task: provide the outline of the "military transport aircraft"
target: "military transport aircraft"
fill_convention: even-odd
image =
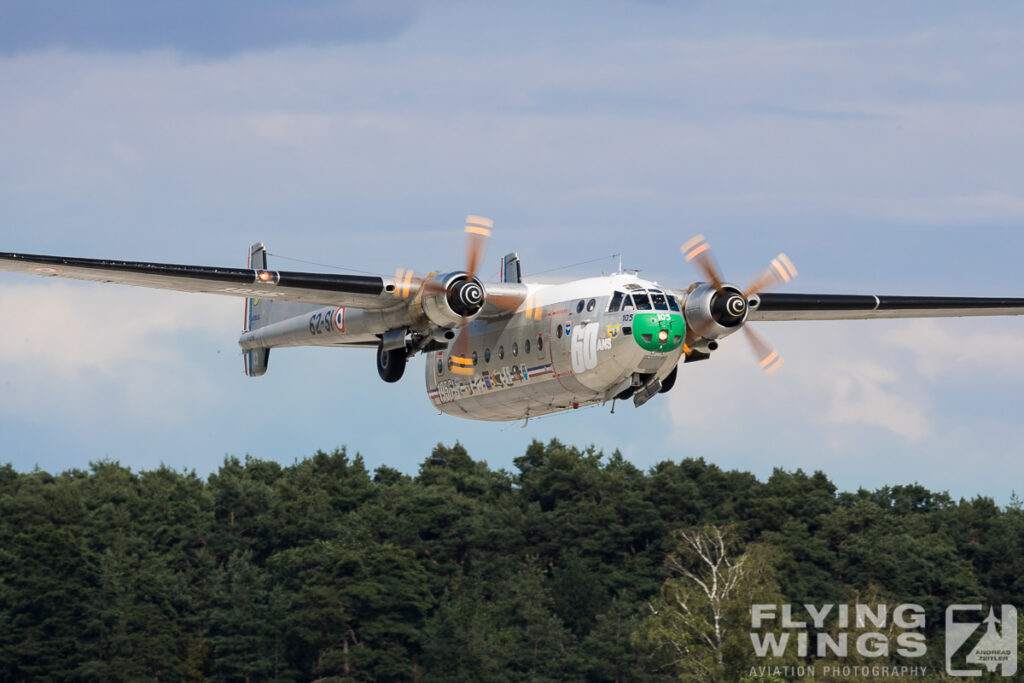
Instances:
[[[441,412],[478,420],[517,420],[609,401],[631,398],[637,407],[674,386],[680,364],[708,359],[722,339],[742,329],[765,372],[771,373],[782,364],[781,356],[746,325],[753,321],[861,319],[1024,314],[1024,298],[788,294],[765,291],[796,276],[796,267],[782,253],[745,289],[724,281],[702,235],[683,244],[682,253],[699,268],[706,280],[675,291],[626,271],[553,285],[522,281],[519,257],[513,253],[503,257],[500,282],[484,284],[476,274],[493,221],[469,215],[466,226],[467,252],[464,270],[419,274],[400,268],[393,277],[364,276],[269,270],[264,244],[252,245],[246,269],[0,253],[0,270],[245,298],[244,330],[240,338],[246,374],[254,378],[266,373],[271,348],[306,345],[375,348],[378,374],[386,382],[398,382],[410,357],[420,352],[426,356],[426,386],[429,399]]]

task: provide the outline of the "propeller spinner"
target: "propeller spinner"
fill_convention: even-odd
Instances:
[[[717,327],[722,329],[721,337],[741,327],[761,367],[767,375],[779,369],[784,362],[778,352],[745,324],[751,298],[779,284],[791,281],[798,273],[791,260],[783,252],[774,258],[764,270],[743,290],[724,282],[706,239],[703,235],[697,235],[682,245],[681,250],[687,261],[693,262],[708,281],[711,291],[706,292],[707,301],[698,308],[687,305],[687,311],[699,310],[707,314],[691,326],[692,341],[697,342],[702,340]],[[692,353],[692,347],[686,346],[686,354]]]

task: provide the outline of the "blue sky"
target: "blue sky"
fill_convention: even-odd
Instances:
[[[1024,296],[1019,260],[1024,241],[1024,105],[1022,11],[1016,3],[747,3],[570,2],[560,3],[353,2],[129,3],[113,0],[99,4],[1,2],[0,11],[0,250],[222,265],[240,264],[251,242],[265,241],[273,254],[390,275],[399,265],[423,271],[462,263],[462,218],[471,212],[495,219],[488,259],[518,250],[527,275],[620,252],[627,266],[672,287],[695,279],[677,246],[697,232],[707,235],[727,276],[743,284],[780,250],[794,259],[801,276],[786,291]],[[708,362],[687,366],[673,392],[639,409],[585,410],[520,424],[473,423],[435,414],[424,394],[421,358],[396,387],[378,381],[371,353],[315,349],[275,351],[266,377],[247,380],[236,343],[243,309],[238,300],[1,275],[0,287],[0,461],[57,471],[108,456],[138,470],[165,464],[209,473],[230,453],[290,461],[343,444],[368,460],[412,472],[435,443],[461,440],[475,457],[504,468],[536,437],[621,451],[638,466],[691,455],[767,477],[773,467],[823,469],[842,489],[917,481],[956,496],[988,495],[1004,503],[1024,479],[1019,390],[1024,378],[1024,319],[758,324],[787,360],[782,371],[765,379],[737,337]],[[615,268],[611,258],[546,276],[580,277]],[[304,266],[271,257],[283,269]]]

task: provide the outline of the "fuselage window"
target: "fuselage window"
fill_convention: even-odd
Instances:
[[[444,365],[443,360],[439,357],[437,364],[437,371],[438,375],[443,375],[444,369]]]
[[[512,353],[513,357],[514,357],[518,356],[518,343],[514,342],[512,346]]]
[[[633,297],[637,310],[651,310],[651,306],[649,298],[646,292],[638,292],[633,294]]]
[[[524,349],[524,353],[529,355],[531,347],[530,341],[528,338],[525,342]]]
[[[498,351],[498,356],[499,360],[503,360],[505,354],[503,345],[500,345]]]
[[[556,337],[560,339],[562,336],[562,326],[559,324],[556,329]]]
[[[576,309],[577,313],[581,313],[583,311],[584,305],[585,305],[583,300],[580,300],[577,305]]]
[[[594,299],[590,299],[587,304],[586,308],[588,312],[592,312],[595,309],[596,305],[596,300]]]
[[[627,294],[623,297],[622,310],[623,312],[630,311],[634,310],[634,303],[631,295]]]
[[[543,349],[543,339],[541,335],[538,335],[537,340],[537,348],[538,352],[542,351]]]
[[[680,309],[676,297],[670,294],[671,295],[667,295],[668,303],[670,309],[679,313]]]
[[[489,363],[489,362],[491,358],[491,352],[489,348],[490,347],[486,348],[485,347],[484,356],[485,363]]]
[[[618,312],[622,304],[623,296],[623,292],[615,291],[609,303],[608,312]]]
[[[654,309],[663,311],[668,310],[667,302],[664,293],[655,291],[651,291],[650,296]]]
[[[476,351],[473,351],[472,356],[472,362],[473,366],[476,366],[478,362],[478,355]]]

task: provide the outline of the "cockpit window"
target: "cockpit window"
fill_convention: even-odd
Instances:
[[[653,305],[656,310],[664,311],[668,310],[667,302],[664,293],[657,291],[650,291],[650,297]]]
[[[616,312],[620,309],[624,295],[621,291],[615,291],[610,301],[608,309],[609,312]]]
[[[632,298],[630,294],[625,294],[623,298],[622,308],[621,310],[625,312],[634,310],[634,303]]]
[[[667,296],[669,308],[674,311],[679,312],[680,310],[676,297],[670,294]]]
[[[633,297],[637,310],[651,310],[651,304],[648,296],[646,292],[634,292]]]

